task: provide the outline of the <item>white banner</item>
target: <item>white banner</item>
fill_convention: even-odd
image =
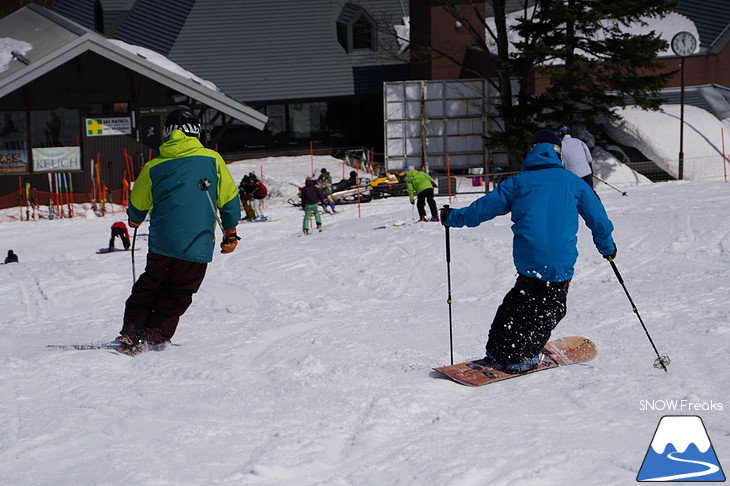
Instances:
[[[132,135],[132,125],[130,117],[106,117],[104,118],[87,118],[85,126],[87,136],[99,136],[122,135]]]
[[[80,147],[59,147],[37,148],[32,148],[33,162],[33,172],[53,172],[81,170],[81,158]]]

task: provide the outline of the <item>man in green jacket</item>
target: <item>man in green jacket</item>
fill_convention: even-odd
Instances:
[[[211,203],[216,205],[225,234],[221,246],[221,253],[231,253],[238,243],[236,227],[240,217],[240,206],[237,187],[220,155],[214,151],[204,148],[198,138],[201,131],[200,119],[188,108],[182,107],[169,112],[165,122],[165,135],[170,138],[160,146],[160,156],[146,163],[138,176],[131,193],[127,212],[130,226],[136,229],[150,214],[149,249],[145,271],[134,284],[130,296],[126,302],[122,329],[118,338],[119,351],[131,354],[148,349],[161,349],[172,338],[181,316],[192,302],[192,295],[196,293],[203,281],[208,263],[212,260],[215,242],[216,215]]]
[[[438,212],[434,197],[434,187],[432,177],[425,172],[416,170],[413,165],[406,166],[406,182],[410,203],[414,205],[414,194],[417,194],[417,208],[419,215],[419,221],[423,222],[427,221],[425,207],[425,203],[428,202],[431,214],[431,221],[439,222]]]

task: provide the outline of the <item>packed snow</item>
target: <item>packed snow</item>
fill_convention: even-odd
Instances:
[[[21,55],[24,55],[33,48],[29,43],[22,41],[6,37],[0,39],[0,72],[5,71],[14,57],[13,53],[16,52]]]
[[[104,343],[116,338],[133,276],[132,253],[94,254],[109,241],[111,223],[127,220],[122,212],[65,219],[17,222],[18,208],[2,210],[0,255],[13,248],[21,262],[0,266],[2,309],[0,355],[0,484],[17,485],[497,485],[633,485],[662,415],[700,415],[721,464],[730,462],[730,435],[727,354],[730,343],[730,187],[724,179],[658,183],[613,179],[626,169],[604,155],[604,183],[595,186],[616,228],[617,266],[658,351],[671,357],[668,374],[651,366],[657,357],[610,265],[596,251],[584,224],[579,233],[580,255],[568,300],[568,313],[553,336],[584,335],[597,342],[599,357],[588,363],[533,374],[479,388],[469,388],[440,377],[431,368],[451,362],[444,229],[439,223],[416,223],[412,206],[402,196],[339,206],[336,215],[323,214],[323,232],[302,236],[302,210],[287,203],[307,176],[325,166],[337,181],[352,170],[331,157],[278,157],[229,164],[236,181],[252,170],[265,180],[271,192],[264,209],[269,222],[239,224],[240,243],[232,255],[216,254],[201,288],[168,349],[131,358],[111,350],[62,349],[54,346]],[[490,324],[499,303],[514,283],[509,216],[502,216],[477,228],[451,230],[451,265],[453,346],[455,362],[481,357]],[[147,243],[147,223],[137,232],[134,274],[143,272]],[[466,206],[480,194],[438,196],[438,205]]]

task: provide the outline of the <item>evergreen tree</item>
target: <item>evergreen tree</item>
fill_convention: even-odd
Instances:
[[[534,65],[537,73],[547,79],[549,87],[544,91],[526,99],[528,112],[534,113],[534,121],[541,125],[582,124],[594,132],[600,132],[602,125],[596,119],[613,119],[617,116],[610,108],[625,105],[629,102],[646,109],[658,109],[661,103],[659,95],[672,73],[657,72],[663,65],[655,56],[668,46],[658,33],[634,34],[628,32],[629,27],[646,24],[642,19],[665,16],[674,5],[664,0],[537,0],[531,18],[522,18],[515,29],[522,41],[515,44],[521,56]]]
[[[600,118],[610,119],[618,117],[610,108],[632,103],[647,109],[657,109],[660,104],[659,93],[673,73],[658,73],[663,64],[655,58],[668,44],[654,32],[643,34],[631,33],[630,27],[643,24],[644,18],[660,18],[670,12],[675,3],[665,0],[522,0],[516,23],[510,24],[506,0],[486,0],[487,14],[493,22],[483,26],[467,25],[477,47],[487,53],[498,74],[493,84],[498,93],[500,102],[495,108],[501,120],[500,130],[489,133],[485,138],[488,148],[507,150],[511,170],[518,171],[531,133],[538,128],[563,123],[584,125],[598,134],[601,130]],[[441,0],[443,8],[463,24],[464,0]],[[549,85],[543,92],[531,93],[530,89],[541,76]],[[472,0],[473,9],[484,1]]]

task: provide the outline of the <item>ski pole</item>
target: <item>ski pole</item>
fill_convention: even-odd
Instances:
[[[445,225],[444,224],[445,229],[446,247],[447,279],[448,296],[447,297],[449,322],[450,351],[451,364],[454,365],[453,352],[453,335],[452,312],[451,278],[450,265],[451,260],[450,251],[450,227]],[[444,205],[444,208],[448,213],[449,205]]]
[[[132,270],[133,274],[133,285],[136,281],[135,262],[134,256],[137,233],[137,231],[138,227],[134,227],[132,244],[131,249]]]
[[[208,191],[212,184],[210,180],[206,178],[203,178],[198,181],[198,188],[205,193],[207,197],[210,204],[211,209],[216,220],[223,234],[225,235],[225,231],[222,225],[222,223],[219,217],[215,207]]]
[[[618,192],[619,192],[623,195],[621,196],[627,196],[627,193],[623,191],[622,191],[605,181],[599,178],[594,175],[592,175],[593,178],[607,185]]]
[[[654,363],[654,368],[661,368],[666,372],[668,372],[667,367],[671,362],[670,358],[667,355],[661,357],[634,303],[630,295],[615,263],[612,257],[607,257],[617,278],[624,290],[632,306],[632,310],[637,316],[641,325],[653,348],[657,357]]]

